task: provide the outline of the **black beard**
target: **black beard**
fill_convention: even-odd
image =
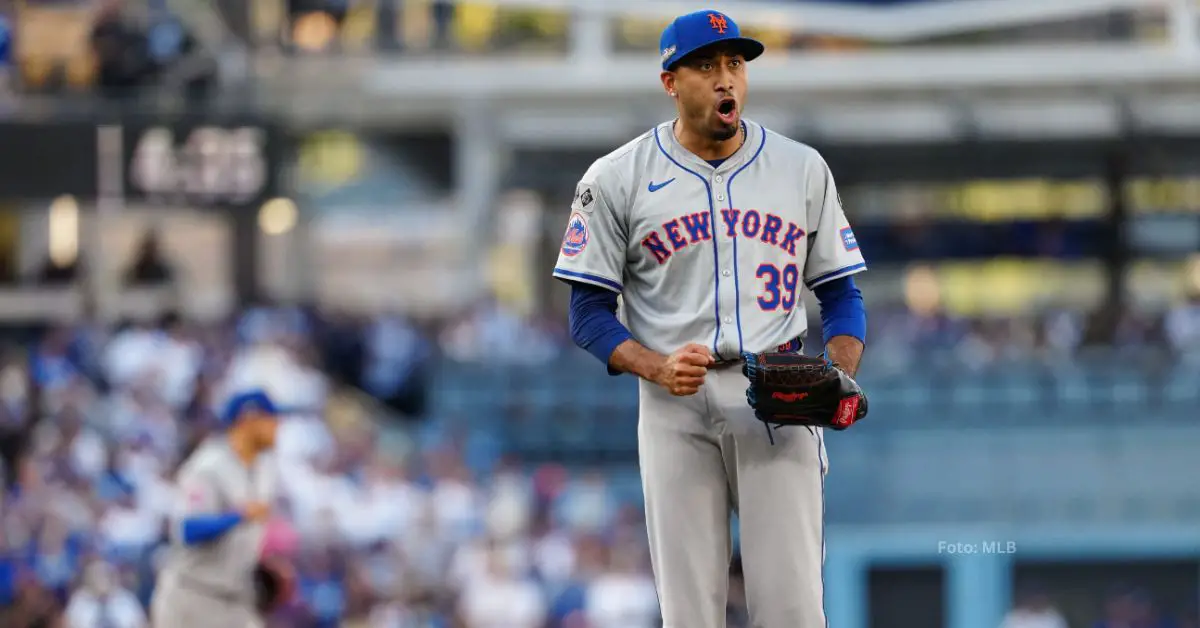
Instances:
[[[725,125],[722,123],[719,127],[713,130],[710,136],[712,140],[719,142],[726,141],[736,136],[739,130],[739,125]]]

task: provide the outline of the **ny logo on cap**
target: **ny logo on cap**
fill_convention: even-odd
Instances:
[[[726,16],[716,13],[710,13],[708,16],[711,28],[715,30],[720,34],[725,34],[728,27]]]

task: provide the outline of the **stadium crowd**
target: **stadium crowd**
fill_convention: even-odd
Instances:
[[[291,310],[250,310],[236,326],[194,326],[170,315],[155,325],[132,324],[114,333],[96,325],[48,331],[26,355],[16,349],[6,356],[0,379],[6,490],[0,515],[0,624],[7,626],[144,627],[146,606],[164,547],[166,518],[173,499],[172,473],[185,454],[216,427],[206,397],[239,342],[279,342],[309,361],[311,381],[296,383],[309,394],[311,412],[288,417],[276,452],[284,489],[264,552],[286,554],[299,568],[302,590],[296,604],[274,620],[279,626],[450,626],[455,617],[468,626],[540,626],[549,615],[565,626],[650,626],[655,620],[656,597],[648,572],[642,524],[637,510],[620,509],[598,474],[572,482],[563,470],[547,467],[531,476],[502,467],[482,481],[468,469],[458,443],[432,426],[413,430],[374,422],[372,405],[342,390],[320,367],[315,338],[337,336],[313,330]],[[361,372],[371,375],[373,357]]]
[[[173,499],[172,473],[187,452],[216,426],[206,397],[240,342],[277,342],[289,347],[307,364],[310,380],[296,385],[308,393],[308,410],[286,420],[277,454],[284,488],[264,551],[288,556],[300,569],[301,593],[293,606],[273,619],[273,625],[405,628],[412,626],[632,628],[658,625],[640,508],[617,498],[603,473],[576,474],[552,464],[531,469],[495,450],[484,473],[467,456],[465,440],[427,415],[421,375],[435,355],[460,359],[528,359],[531,338],[542,344],[538,359],[547,360],[566,348],[561,330],[525,320],[489,303],[435,332],[395,317],[356,322],[346,317],[314,317],[292,308],[250,308],[228,325],[195,325],[176,317],[113,329],[96,324],[50,329],[28,346],[13,345],[0,362],[0,437],[6,486],[0,513],[0,625],[86,628],[146,626],[145,608],[164,547],[167,514]],[[998,349],[1013,340],[981,323],[882,315],[880,325],[915,330],[905,335],[916,347],[935,336],[973,356],[981,344]],[[1196,348],[1197,305],[1195,301],[1169,314],[1160,339]],[[735,563],[729,626],[748,625]],[[388,404],[384,406],[344,385],[355,382]]]
[[[287,419],[277,454],[284,488],[264,551],[287,556],[300,571],[300,596],[271,623],[286,627],[439,628],[641,628],[659,625],[640,507],[619,499],[603,472],[577,473],[551,463],[530,467],[496,450],[480,452],[428,413],[429,363],[442,358],[493,363],[549,363],[571,347],[560,318],[526,319],[488,301],[459,319],[425,324],[390,315],[367,320],[327,313],[318,316],[293,308],[251,307],[226,324],[201,325],[173,316],[115,327],[89,322],[53,329],[0,351],[0,446],[5,484],[0,501],[0,627],[146,628],[146,607],[165,545],[166,515],[174,499],[173,472],[196,443],[216,429],[208,396],[240,342],[275,342],[287,345],[309,366],[308,411]],[[1200,294],[1164,313],[1052,311],[1030,316],[965,318],[898,307],[872,307],[869,369],[903,369],[936,350],[967,367],[1032,355],[1064,362],[1086,347],[1158,348],[1186,359],[1200,359]],[[88,10],[87,49],[96,62],[88,77],[110,96],[124,96],[147,84],[172,83],[196,99],[214,87],[216,67],[193,33],[160,2],[145,3],[154,10],[133,14],[110,1],[101,12]],[[479,6],[456,11],[451,2],[433,0],[430,4],[430,49],[494,49],[509,39],[550,39],[563,28],[550,17],[480,15]],[[70,81],[72,58],[64,52],[61,67],[12,59],[21,21],[0,12],[0,65],[17,64],[26,90],[56,91]],[[1196,624],[1157,619],[1146,591],[1116,590],[1094,628],[1187,628]],[[1051,601],[1035,592],[1021,599],[1003,628],[1059,628],[1068,625]],[[345,0],[288,1],[293,22],[319,34],[321,21],[299,19],[310,14],[330,15],[339,28],[353,19],[357,3]],[[381,50],[410,48],[397,27],[404,0],[380,0],[374,38]],[[728,615],[730,628],[749,625],[735,559]],[[621,30],[628,46],[642,51],[649,38]],[[861,0],[865,3],[892,4],[901,0]],[[797,39],[797,47],[821,43]]]

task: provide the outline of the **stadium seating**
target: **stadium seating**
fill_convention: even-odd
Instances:
[[[1193,425],[1200,397],[1200,372],[1184,364],[1161,375],[1130,377],[1130,370],[1110,357],[1095,356],[1067,370],[1032,361],[977,370],[917,370],[902,377],[872,378],[867,368],[861,379],[872,397],[872,414],[860,428],[827,438],[831,461],[827,506],[831,523],[1138,521],[1200,522],[1200,499],[1193,496],[1194,452],[1200,450],[1200,427]],[[559,461],[581,468],[602,464],[625,472],[612,476],[624,500],[635,504],[640,497],[636,468],[637,383],[630,377],[607,377],[590,357],[571,352],[552,368],[444,363],[437,381],[437,413],[473,430],[488,430],[506,451],[528,461]]]

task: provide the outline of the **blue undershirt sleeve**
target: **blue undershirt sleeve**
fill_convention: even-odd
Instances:
[[[217,539],[238,525],[243,519],[241,514],[236,512],[206,515],[194,515],[183,519],[181,527],[181,540],[186,545],[196,545],[212,541]]]
[[[576,345],[590,353],[607,366],[614,351],[623,342],[632,338],[632,334],[617,318],[617,293],[594,285],[577,282],[572,282],[569,320],[571,336]],[[608,366],[609,375],[617,375],[621,373]]]
[[[861,292],[856,286],[852,276],[846,276],[817,286],[814,290],[814,294],[819,302],[823,331],[824,343],[837,336],[850,336],[858,339],[865,344],[867,318]]]

